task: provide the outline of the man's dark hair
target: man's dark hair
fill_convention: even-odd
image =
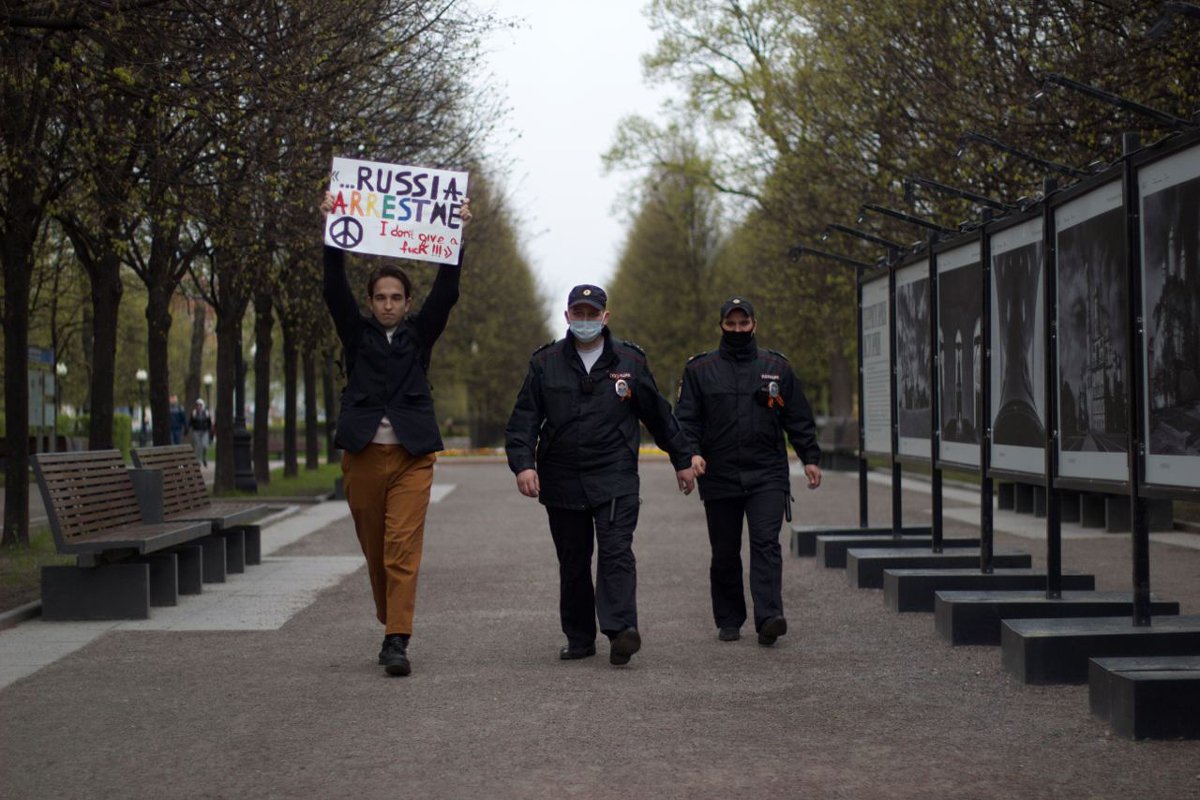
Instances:
[[[368,278],[368,297],[373,296],[375,284],[380,278],[387,277],[391,277],[400,280],[403,285],[406,298],[412,296],[412,283],[411,279],[403,269],[393,264],[384,264],[372,270]]]

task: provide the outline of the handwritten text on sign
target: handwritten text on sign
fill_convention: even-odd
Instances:
[[[467,191],[468,173],[334,157],[329,191],[334,197],[333,207],[325,221],[325,243],[355,252],[453,264],[457,262],[462,234],[461,207]]]

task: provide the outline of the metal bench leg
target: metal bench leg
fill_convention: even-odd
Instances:
[[[262,562],[261,551],[261,528],[257,525],[247,525],[242,527],[245,537],[245,561],[246,565],[260,565]]]
[[[202,593],[203,575],[203,547],[197,543],[190,545],[182,545],[172,550],[177,557],[178,569],[179,595],[192,595]]]
[[[177,557],[175,553],[156,553],[140,558],[150,566],[150,601],[152,606],[178,606],[179,586]]]
[[[226,568],[228,574],[240,574],[245,572],[246,559],[245,554],[245,533],[240,527],[227,530],[223,530],[221,534],[226,540]]]
[[[226,579],[226,540],[224,536],[219,534],[215,534],[196,540],[203,549],[203,583],[224,583]]]
[[[150,564],[134,562],[83,567],[66,565],[42,567],[41,578],[43,619],[55,621],[84,620],[145,619],[151,615]]]

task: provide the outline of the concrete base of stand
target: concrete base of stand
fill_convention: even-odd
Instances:
[[[856,588],[881,588],[883,584],[883,572],[888,569],[967,569],[978,566],[980,555],[979,548],[947,548],[940,553],[898,549],[850,549],[847,553],[846,573],[849,583]],[[1008,551],[994,553],[993,563],[996,568],[1027,568],[1031,566],[1032,560],[1029,554]]]
[[[1011,619],[1001,622],[1001,652],[1003,666],[1007,672],[1025,684],[1084,684],[1088,679],[1088,660],[1095,657],[1132,656],[1188,655],[1200,652],[1200,616],[1167,616],[1153,619],[1150,626],[1133,626],[1130,616],[1074,619]]]
[[[1200,654],[1181,656],[1146,657],[1112,657],[1092,658],[1089,663],[1089,705],[1094,715],[1110,723],[1115,733],[1128,738],[1141,739],[1200,739]]]
[[[938,591],[935,602],[935,627],[942,638],[954,645],[999,645],[1001,641],[1001,624],[1003,620],[1018,619],[1070,618],[1131,616],[1133,612],[1132,595],[1127,591],[1112,591],[1068,590],[1065,574],[1061,599],[1047,599],[1044,590],[1008,591]],[[1151,614],[1173,616],[1180,613],[1179,602],[1152,599]]]
[[[921,549],[932,550],[932,536],[911,536],[865,537],[853,535],[841,535],[837,536],[821,535],[817,537],[817,561],[829,568],[844,568],[846,564],[846,552],[850,549],[878,548],[901,549]],[[943,547],[978,547],[980,543],[978,537],[943,537]]]
[[[791,529],[791,551],[794,556],[801,557],[816,556],[816,537],[822,535],[837,535],[871,537],[891,536],[893,532],[892,527],[837,527],[800,525],[792,524]],[[901,531],[902,535],[917,535],[932,536],[931,527],[927,526],[904,526]]]
[[[935,594],[940,591],[1000,591],[1041,590],[1046,586],[1047,573],[1044,568],[997,569],[989,573],[983,573],[977,567],[969,569],[888,569],[884,571],[884,602],[887,607],[898,612],[933,612],[935,608]],[[1095,588],[1095,576],[1068,571],[1062,574],[1062,589],[1091,590]]]

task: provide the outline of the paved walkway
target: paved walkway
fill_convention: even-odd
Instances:
[[[141,623],[25,623],[0,634],[0,787],[2,798],[76,797],[191,798],[390,796],[444,798],[726,798],[734,796],[794,798],[1180,798],[1200,795],[1200,742],[1133,743],[1116,738],[1087,712],[1087,687],[1025,687],[1005,677],[997,648],[950,648],[935,635],[930,614],[894,614],[883,607],[880,591],[850,589],[843,573],[785,555],[785,600],[792,631],[773,649],[759,647],[751,635],[735,643],[717,643],[708,607],[707,544],[700,501],[677,494],[666,462],[645,462],[638,536],[640,625],[646,645],[628,668],[611,668],[605,657],[560,663],[555,558],[541,507],[518,495],[504,465],[444,462],[437,469],[438,502],[430,510],[410,678],[387,678],[375,662],[380,636],[350,521],[341,502],[308,507],[264,530],[265,564]],[[1154,589],[1194,614],[1200,610],[1200,552],[1157,542],[1151,547]],[[1130,578],[1127,535],[1064,541],[1064,566],[1095,572],[1099,589],[1126,589]],[[851,524],[857,508],[854,477],[834,473],[818,493],[797,489],[797,518],[815,524]],[[928,496],[906,481],[907,519],[928,521]],[[1041,563],[1038,541],[997,533],[997,548],[1025,548]],[[888,488],[871,483],[872,517],[887,518]],[[947,510],[971,511],[970,498],[947,498]],[[45,647],[40,664],[8,665]],[[968,533],[968,526],[950,518],[947,531]]]

